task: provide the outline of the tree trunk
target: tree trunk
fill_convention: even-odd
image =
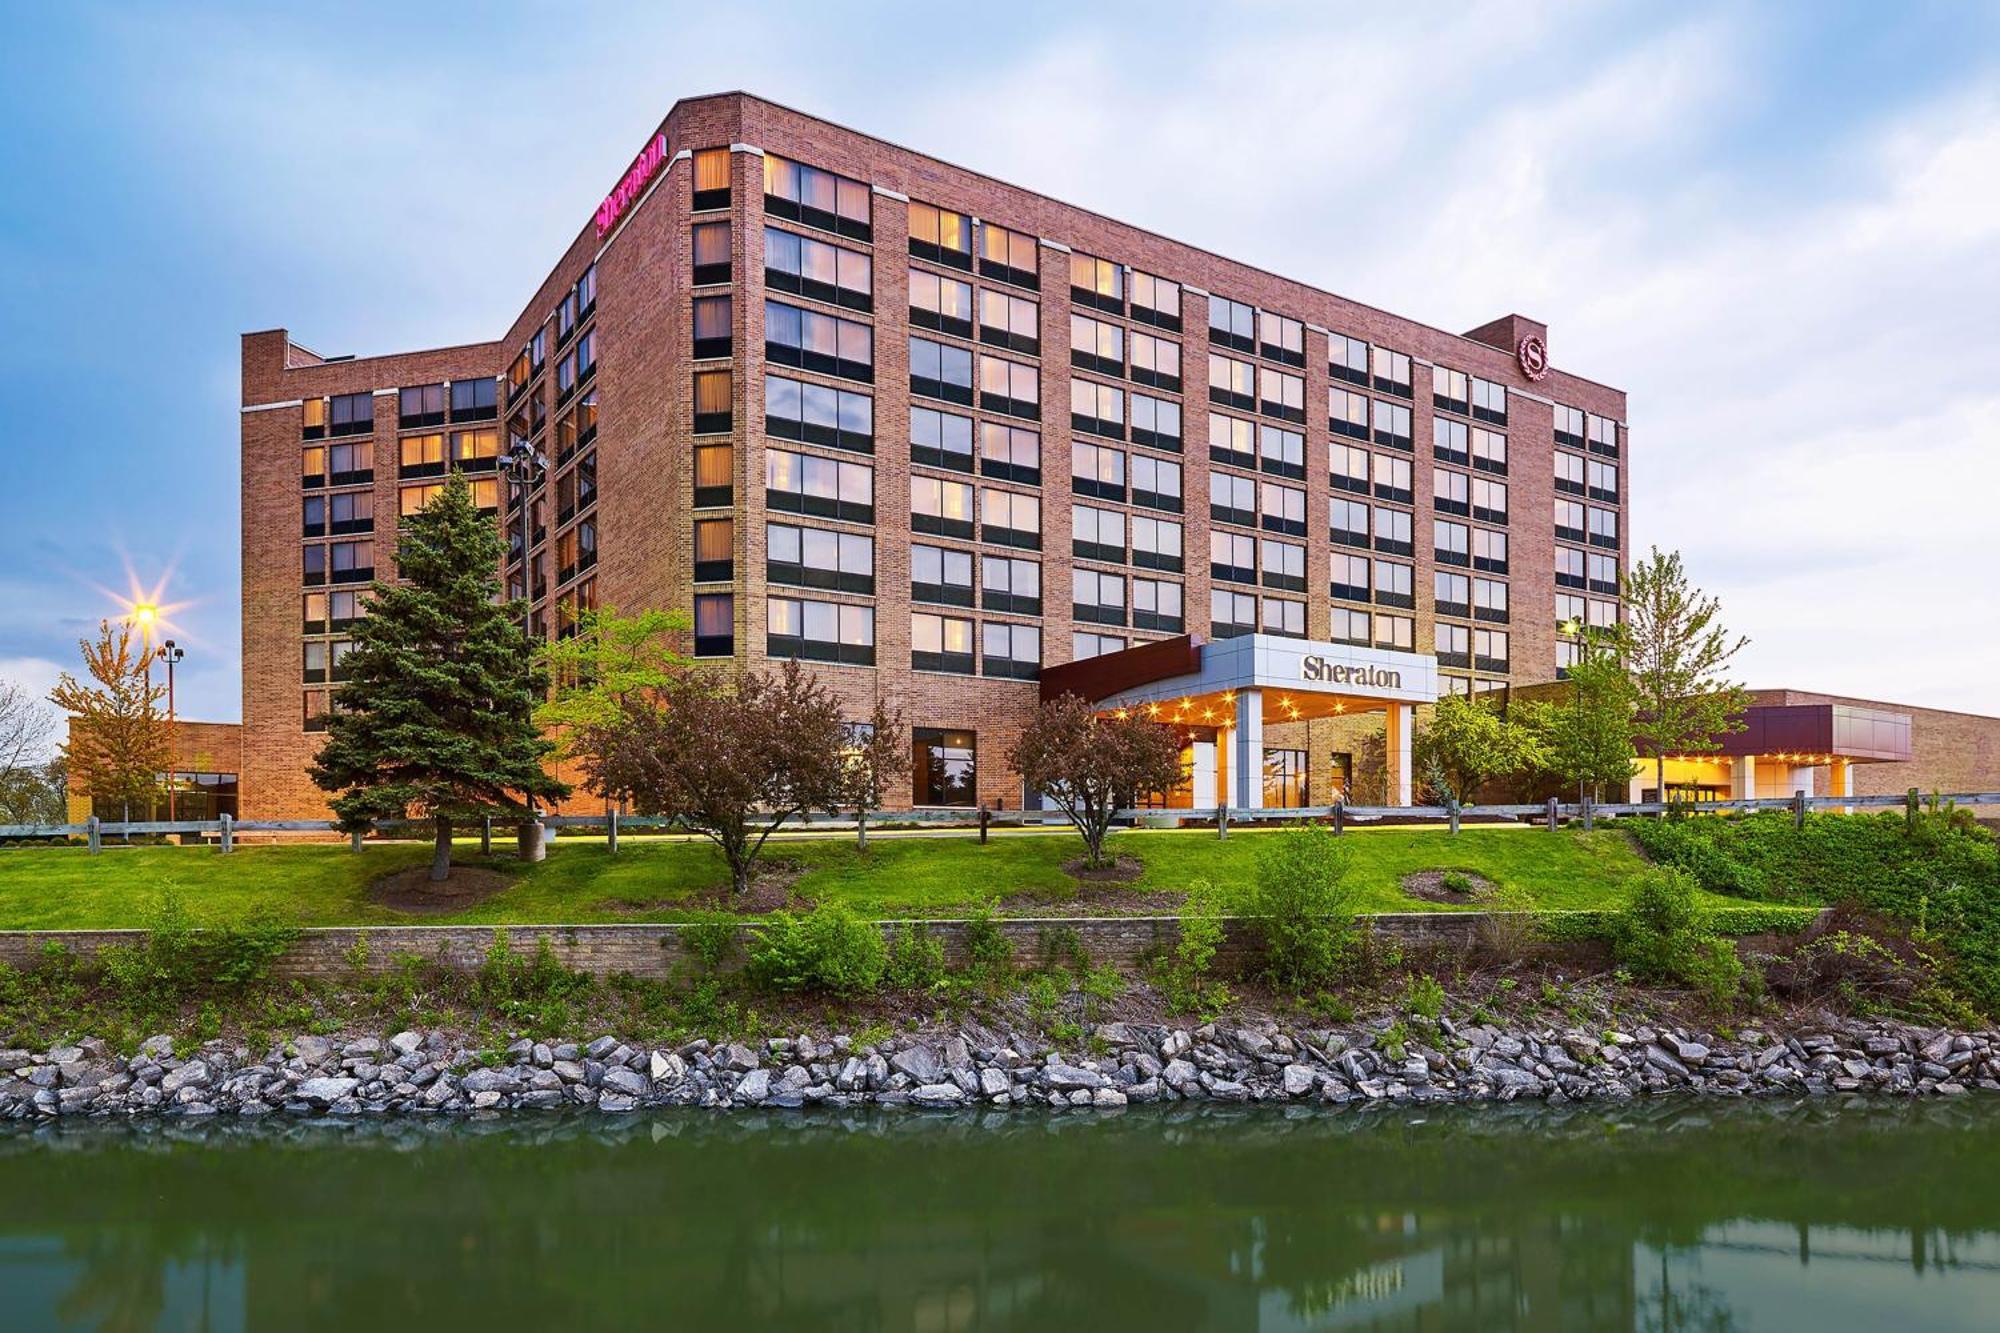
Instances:
[[[1664,806],[1667,802],[1668,798],[1664,775],[1664,765],[1665,761],[1664,752],[1656,753],[1656,775],[1657,797]],[[1665,818],[1668,811],[1661,811],[1661,818]]]
[[[434,883],[446,882],[451,866],[452,836],[452,823],[450,817],[441,814],[434,817],[434,850],[429,872],[429,880]]]
[[[857,847],[858,851],[865,853],[867,848],[867,810],[865,806],[857,808]]]

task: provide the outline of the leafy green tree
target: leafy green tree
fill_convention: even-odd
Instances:
[[[850,727],[845,759],[846,796],[841,805],[856,812],[857,848],[867,850],[867,815],[884,805],[888,788],[910,772],[912,761],[902,714],[878,698],[868,722]]]
[[[574,635],[537,645],[536,656],[552,687],[548,698],[535,710],[536,723],[555,734],[566,753],[571,740],[585,729],[615,723],[628,701],[661,690],[692,667],[692,660],[674,646],[692,625],[685,612],[655,609],[624,617],[608,607],[582,613]]]
[[[1634,719],[1637,707],[1636,692],[1615,638],[1595,634],[1585,639],[1579,659],[1567,669],[1567,692],[1557,700],[1525,706],[1521,721],[1539,736],[1547,772],[1569,785],[1600,800],[1605,788],[1622,793],[1635,768]]]
[[[1543,764],[1542,742],[1533,728],[1503,716],[1486,698],[1447,694],[1439,699],[1430,719],[1417,733],[1412,745],[1414,768],[1438,800],[1468,802],[1486,781],[1535,770]]]
[[[166,689],[152,682],[148,668],[157,653],[140,639],[132,624],[101,621],[97,640],[78,640],[90,685],[63,671],[49,700],[70,715],[68,740],[60,749],[73,784],[96,803],[118,808],[129,821],[133,813],[148,814],[162,774],[170,769],[171,753],[164,715],[159,708]]]
[[[1725,668],[1749,640],[1729,633],[1720,622],[1720,602],[1690,584],[1679,553],[1655,549],[1627,573],[1624,588],[1628,625],[1621,647],[1637,694],[1639,751],[1652,758],[1661,799],[1665,798],[1664,764],[1668,754],[1711,752],[1720,748],[1720,737],[1744,728],[1739,716],[1748,703],[1748,692],[1725,676]]]
[[[1007,762],[1029,786],[1047,796],[1070,820],[1086,842],[1088,866],[1104,865],[1103,845],[1116,811],[1143,795],[1170,790],[1183,778],[1182,740],[1172,728],[1131,713],[1122,716],[1101,714],[1095,706],[1070,693],[1042,703],[1008,753]]]
[[[419,815],[433,822],[432,882],[449,878],[453,822],[491,816],[527,820],[538,800],[560,800],[570,789],[544,768],[555,748],[537,727],[533,713],[548,684],[517,623],[522,607],[501,600],[498,573],[503,549],[496,526],[474,508],[464,478],[455,472],[442,491],[402,525],[395,554],[400,584],[374,583],[368,614],[355,629],[353,649],[342,660],[347,679],[334,693],[325,743],[309,773],[318,787],[337,794],[331,803],[344,826],[364,829],[370,821]]]

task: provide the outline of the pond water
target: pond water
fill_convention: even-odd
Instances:
[[[67,1126],[0,1133],[0,1328],[146,1330],[761,1328],[909,1331],[1046,1329],[1731,1330],[1994,1329],[2000,1320],[2000,1099],[1949,1103],[1653,1103],[1616,1109],[1500,1107],[1366,1113],[1260,1109],[1073,1114],[707,1114],[437,1122]]]

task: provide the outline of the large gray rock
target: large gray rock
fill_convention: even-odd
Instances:
[[[1010,1082],[1006,1074],[998,1068],[988,1066],[978,1072],[980,1094],[990,1098],[1004,1096],[1010,1092]]]
[[[1061,1063],[1047,1065],[1043,1073],[1049,1088],[1057,1091],[1094,1090],[1108,1085],[1109,1080],[1099,1073]]]
[[[638,1098],[645,1097],[651,1090],[647,1078],[637,1071],[620,1066],[607,1069],[602,1078],[600,1086],[602,1091]]]
[[[205,1061],[193,1060],[167,1072],[161,1081],[161,1090],[171,1096],[185,1088],[205,1086],[210,1080],[211,1070]]]
[[[345,1077],[322,1077],[308,1079],[299,1084],[296,1090],[297,1095],[305,1101],[321,1106],[328,1106],[347,1097],[360,1085],[358,1080]]]
[[[963,1105],[966,1095],[963,1090],[954,1083],[932,1083],[918,1086],[911,1094],[911,1100],[920,1106],[943,1107]]]
[[[1311,1091],[1315,1081],[1315,1073],[1311,1067],[1295,1063],[1284,1066],[1282,1073],[1282,1090],[1287,1097],[1300,1097]]]
[[[751,1070],[744,1075],[735,1088],[734,1095],[737,1101],[749,1104],[761,1103],[768,1097],[770,1089],[770,1076],[767,1070],[759,1068]]]
[[[907,1075],[919,1085],[937,1083],[941,1077],[943,1068],[936,1053],[927,1045],[916,1044],[890,1057],[889,1063],[896,1071]]]
[[[467,1072],[460,1081],[462,1089],[468,1094],[474,1096],[489,1092],[503,1094],[519,1091],[519,1080],[515,1074],[507,1070],[480,1067]]]
[[[423,1037],[414,1031],[406,1030],[395,1034],[389,1040],[389,1047],[399,1056],[412,1054],[423,1046]]]

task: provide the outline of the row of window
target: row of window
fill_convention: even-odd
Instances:
[[[1561,539],[1616,549],[1619,541],[1619,516],[1617,511],[1558,497],[1553,500],[1553,518],[1556,537]]]

